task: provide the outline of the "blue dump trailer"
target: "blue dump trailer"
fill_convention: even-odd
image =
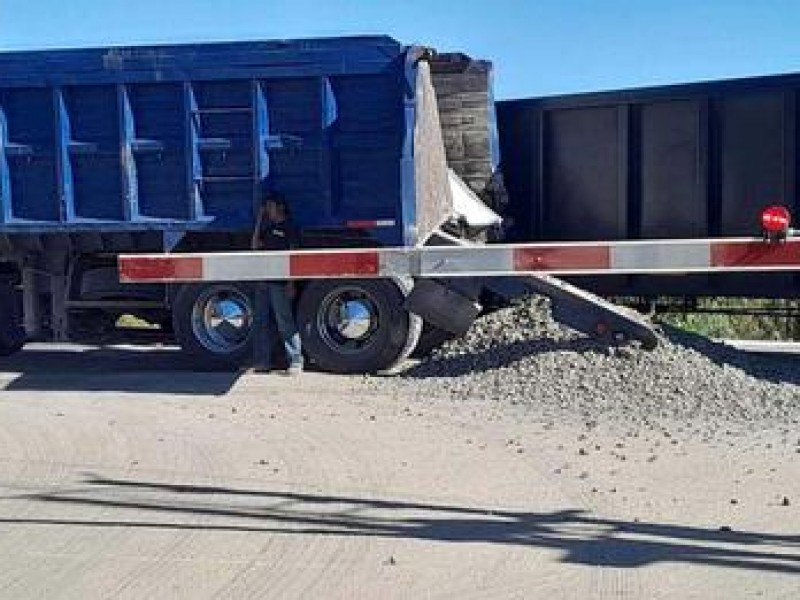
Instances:
[[[287,198],[306,248],[418,245],[445,228],[464,236],[484,236],[490,223],[470,218],[470,206],[504,201],[495,176],[498,159],[490,65],[461,55],[435,55],[426,48],[404,46],[387,36],[351,38],[0,53],[0,354],[11,354],[29,340],[105,340],[120,334],[119,317],[130,314],[155,325],[204,363],[238,364],[248,356],[253,319],[252,290],[248,285],[120,285],[115,260],[120,253],[246,250],[263,196],[273,190]],[[401,308],[412,283],[370,281],[367,289],[302,289],[298,310],[310,310],[330,355],[311,358],[342,370],[372,370],[389,365],[417,347],[423,321]],[[341,311],[391,305],[399,323],[367,321],[370,337],[342,337]],[[459,219],[453,217],[454,193],[461,196]]]

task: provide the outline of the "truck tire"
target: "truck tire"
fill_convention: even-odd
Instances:
[[[372,373],[389,369],[409,356],[418,341],[423,321],[403,308],[406,293],[396,282],[385,280],[317,280],[309,283],[302,292],[298,308],[298,323],[308,361],[325,371],[344,374]]]
[[[6,285],[0,286],[0,357],[4,357],[9,356],[19,351],[23,348],[25,341],[25,332],[21,322],[14,289]]]
[[[176,339],[185,353],[191,356],[199,367],[213,369],[227,369],[240,367],[252,359],[252,329],[254,321],[253,287],[239,283],[215,283],[182,286],[174,297],[172,304],[172,325]]]
[[[439,348],[447,342],[455,338],[455,334],[425,322],[419,340],[411,355],[412,358],[419,359],[423,359],[427,357],[435,350]]]

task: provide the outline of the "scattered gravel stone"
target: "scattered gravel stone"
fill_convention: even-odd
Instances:
[[[792,422],[800,418],[800,371],[797,357],[766,356],[743,352],[694,334],[666,326],[661,329],[661,345],[651,353],[632,343],[622,352],[609,352],[606,347],[553,321],[547,300],[536,297],[478,319],[466,336],[448,342],[428,358],[393,377],[369,379],[370,385],[386,387],[395,393],[422,398],[476,399],[539,409],[549,421],[569,412],[588,425],[610,418],[661,431],[664,420],[701,422],[707,434],[716,431],[720,423]]]

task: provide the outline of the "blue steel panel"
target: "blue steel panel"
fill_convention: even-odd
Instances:
[[[334,126],[338,120],[338,102],[329,77],[322,78],[323,92],[322,100],[323,104],[322,113],[322,125],[323,129],[328,129]]]
[[[69,149],[71,161],[75,215],[79,219],[94,219],[123,220],[126,216],[122,186],[121,142],[119,127],[119,110],[116,86],[79,86],[62,89],[69,118],[71,135]]]
[[[9,143],[7,123],[4,108],[0,104],[0,223],[10,221],[13,217],[12,213],[11,198],[11,182],[7,154],[7,148]]]
[[[252,227],[257,202],[265,188],[274,188],[288,197],[300,225],[307,228],[340,227],[350,220],[401,219],[400,160],[404,131],[402,46],[387,38],[348,39],[0,54],[0,106],[5,112],[0,134],[0,231],[123,229],[243,230]]]
[[[202,160],[200,154],[200,128],[197,103],[194,94],[192,83],[186,82],[184,86],[184,110],[186,122],[186,142],[185,153],[188,163],[186,172],[189,208],[189,218],[193,220],[201,219],[203,215],[202,204],[200,197],[200,186],[202,185],[203,173]]]
[[[270,135],[269,122],[269,112],[263,84],[255,80],[252,85],[253,89],[253,103],[255,108],[254,135],[255,173],[258,187],[263,187],[270,173],[269,155],[267,147],[268,139]]]
[[[342,193],[341,172],[338,151],[335,147],[335,142],[338,131],[339,112],[338,101],[330,78],[325,77],[321,81],[322,92],[321,97],[322,104],[321,111],[322,122],[320,162],[320,172],[322,187],[320,193],[324,203],[335,211],[339,209],[339,199]]]
[[[138,220],[139,216],[138,195],[138,175],[134,149],[136,138],[136,127],[126,85],[117,85],[117,103],[120,120],[119,125],[119,132],[121,147],[121,188],[123,199],[124,216],[126,220],[133,221]]]
[[[252,91],[252,81],[220,81],[216,82],[201,82],[194,84],[197,112],[200,154],[203,172],[200,190],[205,214],[213,219],[231,222],[247,222],[253,218],[253,189],[255,182],[253,172],[253,123],[254,115]]]
[[[0,87],[23,87],[45,82],[57,85],[151,82],[181,82],[189,78],[196,80],[237,79],[263,79],[329,76],[343,74],[367,74],[386,70],[403,52],[403,47],[393,39],[385,37],[356,37],[308,40],[225,43],[175,46],[129,47],[33,52],[16,52],[0,53]]]
[[[61,88],[54,88],[53,93],[53,99],[56,115],[56,141],[55,146],[56,158],[57,190],[59,202],[60,219],[67,222],[74,221],[76,216],[75,211],[73,177],[69,147],[71,140],[70,121]]]
[[[340,219],[398,219],[401,202],[401,178],[400,167],[402,156],[404,122],[402,81],[396,76],[375,75],[371,76],[333,78],[333,85],[339,105],[336,133],[333,139],[341,188],[335,205]]]
[[[196,81],[193,85],[198,105],[204,114],[223,114],[233,111],[249,111],[251,106],[250,88],[249,80],[217,80],[215,81]]]
[[[53,90],[48,88],[23,88],[12,90],[0,90],[0,103],[5,109],[8,140],[19,149],[27,149],[17,153],[6,152],[11,193],[11,214],[15,220],[28,221],[60,221],[60,213],[55,172],[56,130]]]
[[[414,133],[417,111],[416,99],[417,95],[417,81],[416,62],[418,58],[418,48],[411,48],[407,54],[403,70],[404,81],[403,108],[403,138],[401,154],[401,195],[399,212],[402,230],[401,235],[404,243],[408,245],[414,244],[417,232],[416,221],[416,193],[415,176]]]
[[[322,119],[322,96],[319,78],[300,78],[289,80],[276,80],[264,82],[268,108],[269,137],[268,141],[270,172],[267,185],[285,195],[291,205],[296,220],[302,225],[312,223],[328,226],[332,219],[330,203],[320,194],[323,185],[321,169]],[[284,136],[289,136],[297,142],[292,146],[275,143]]]
[[[187,172],[190,161],[187,155],[187,123],[183,85],[167,84],[130,85],[128,90],[133,114],[137,127],[137,138],[154,141],[161,146],[152,146],[152,151],[136,153],[139,193],[139,213],[145,218],[178,219],[192,220],[189,205],[190,192],[188,186]]]

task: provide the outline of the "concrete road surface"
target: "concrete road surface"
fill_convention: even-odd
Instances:
[[[630,431],[611,423],[554,422],[518,408],[484,404],[479,398],[430,403],[370,392],[360,379],[310,374],[299,380],[279,376],[198,373],[170,349],[128,350],[36,346],[13,359],[0,360],[0,598],[361,598],[678,599],[800,598],[800,431],[735,429],[702,439],[687,429]]]

